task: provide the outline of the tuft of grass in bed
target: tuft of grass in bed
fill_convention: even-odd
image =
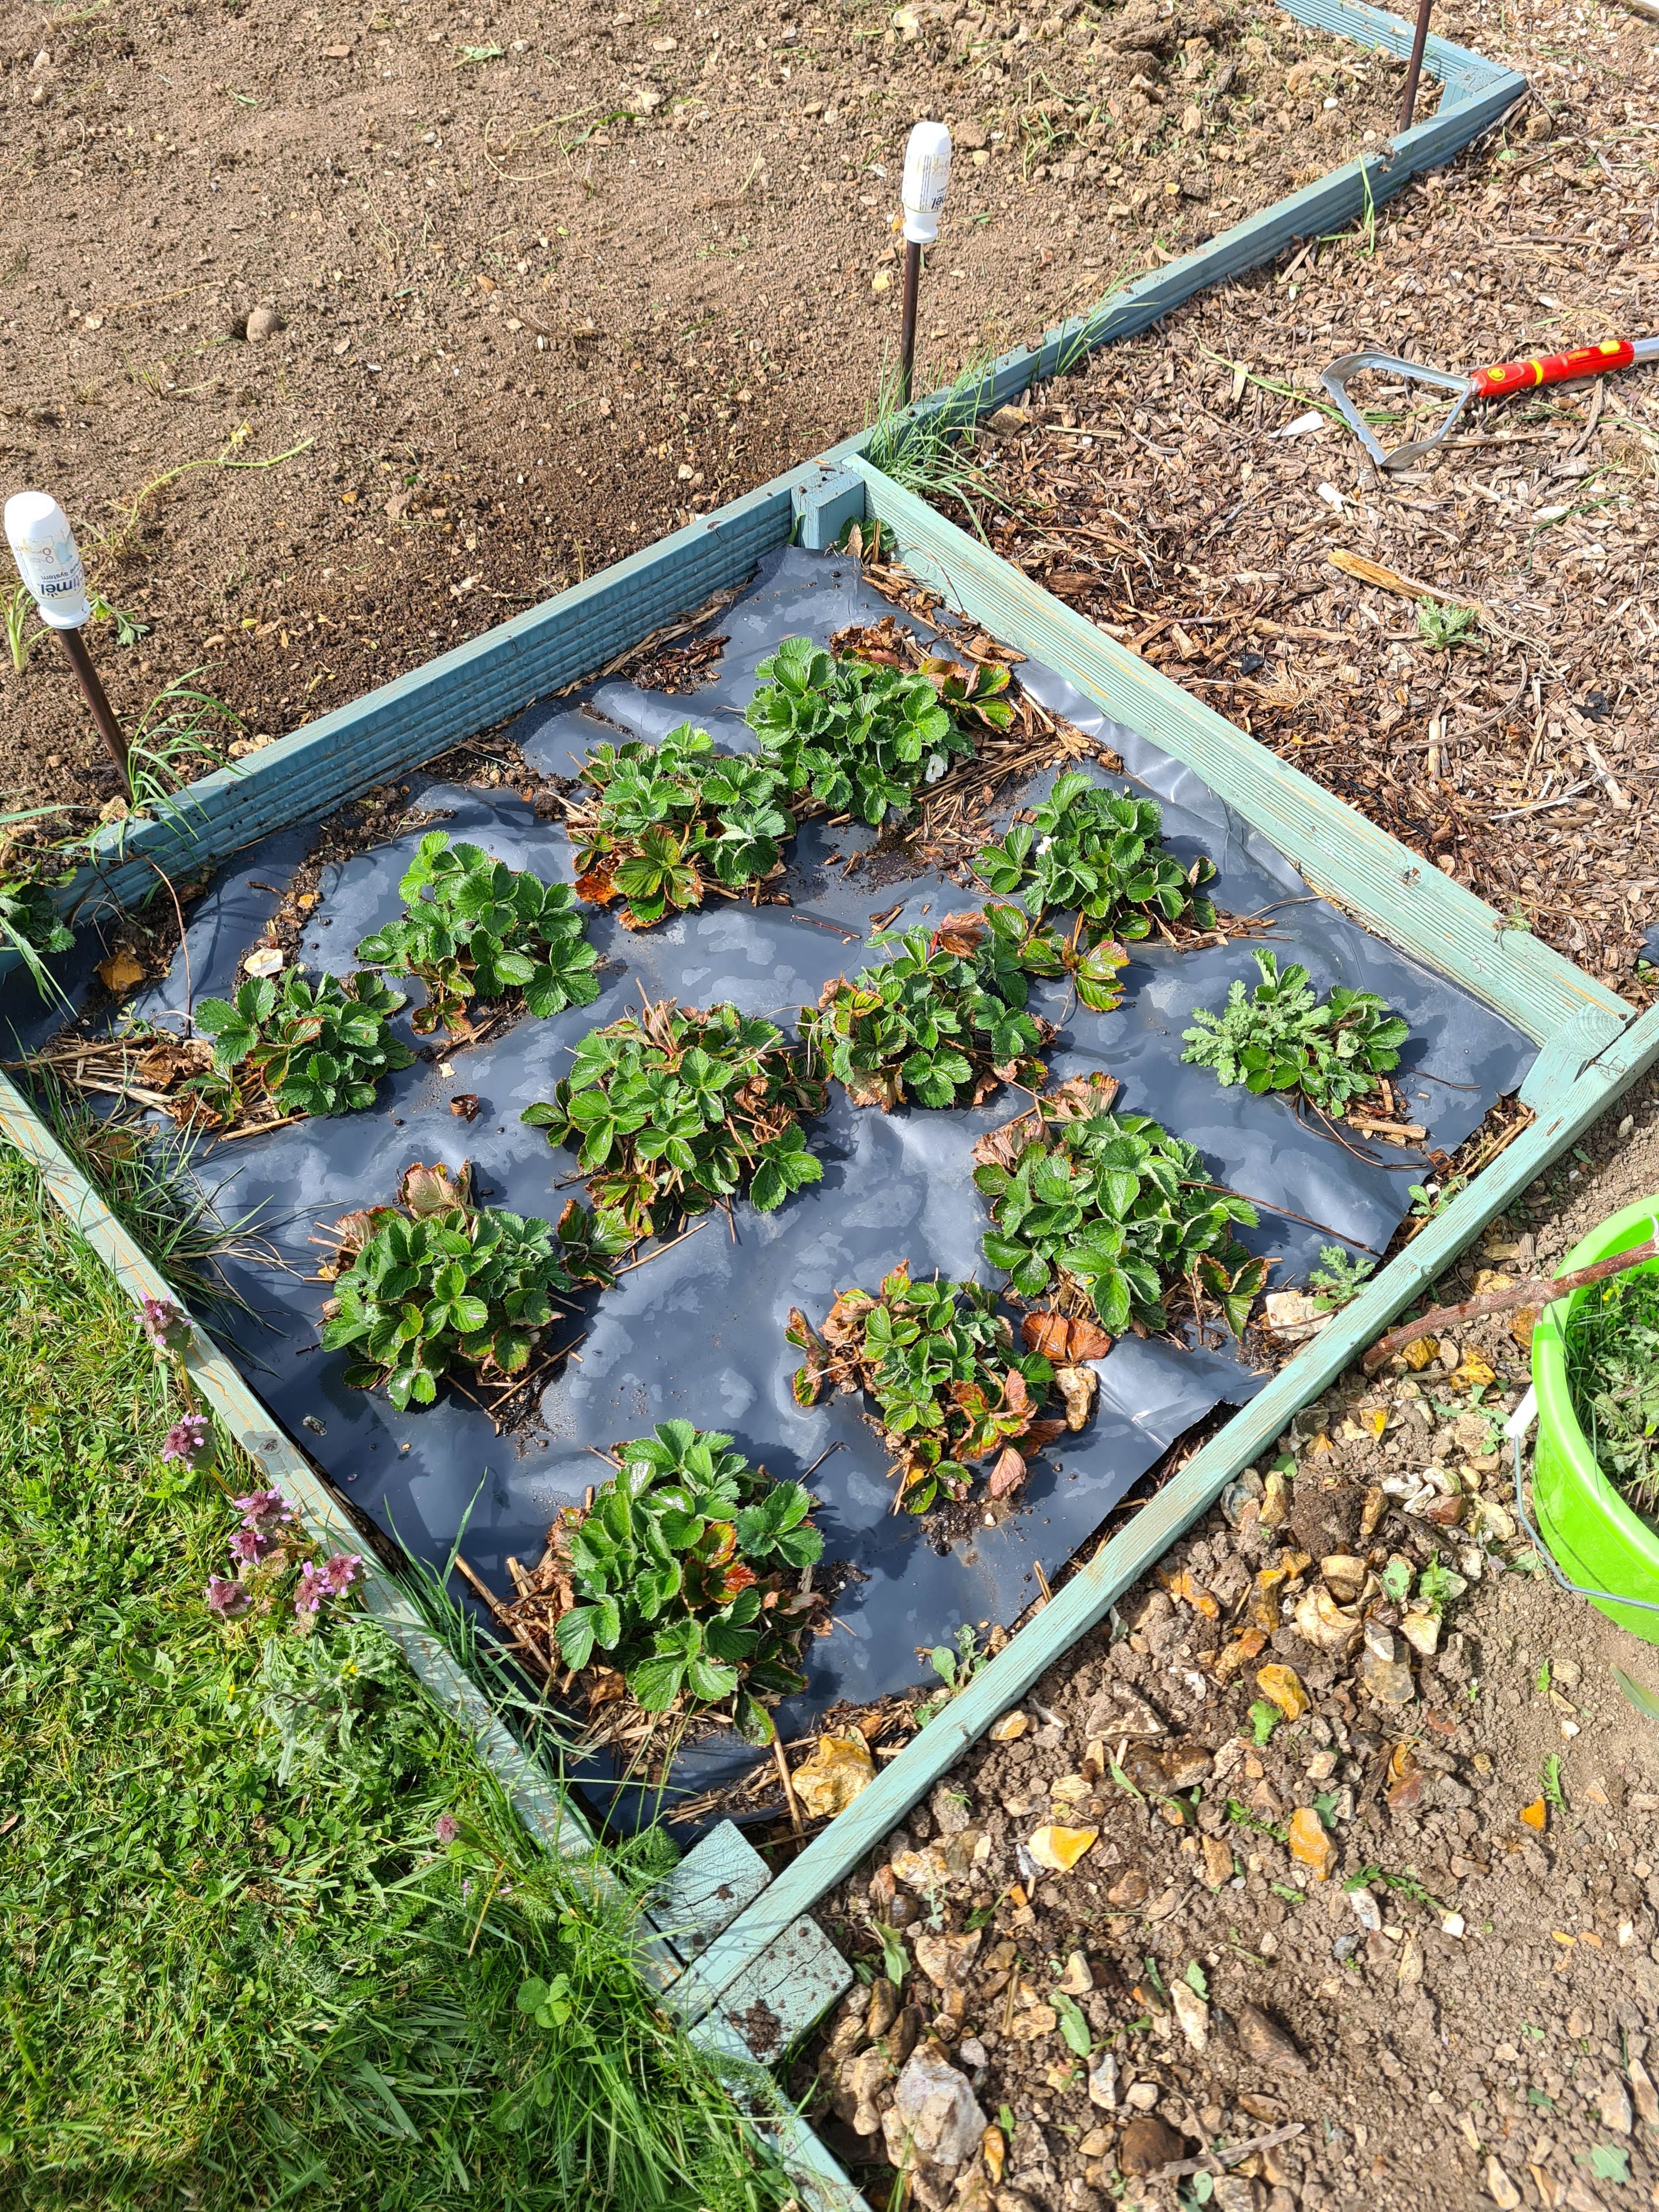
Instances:
[[[922,401],[912,408],[902,403],[896,366],[883,374],[865,458],[894,482],[936,505],[959,507],[981,540],[987,539],[980,510],[986,506],[1006,510],[1010,502],[985,468],[975,459],[972,444],[963,441],[990,394],[994,363],[987,357],[970,362],[958,374],[936,406]]]
[[[398,1665],[371,1698],[350,1748],[277,1780],[276,1741],[262,1712],[261,1625],[221,1627],[200,1596],[234,1517],[211,1475],[163,1464],[159,1446],[175,1407],[126,1299],[12,1155],[0,1152],[0,2202],[21,2212],[254,2208],[560,2212],[577,2203],[628,2212],[769,2212],[787,2191],[740,2136],[711,2068],[653,2002],[632,1962],[640,1895],[654,1871],[649,1845],[607,1857],[600,1888],[589,1865],[550,1862],[522,1834],[463,1737]]]

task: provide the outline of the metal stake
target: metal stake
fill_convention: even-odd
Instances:
[[[1432,0],[1419,0],[1413,43],[1397,129],[1401,134],[1412,126],[1432,3]]]
[[[908,406],[911,399],[915,344],[919,283],[923,249],[919,243],[907,242],[903,280],[898,398],[900,407]]]
[[[127,741],[93,665],[80,629],[66,629],[58,631],[76,674],[100,734],[126,787],[130,788],[130,771]]]

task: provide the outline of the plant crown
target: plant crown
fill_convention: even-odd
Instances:
[[[1045,1073],[1037,1053],[1053,1031],[1048,1022],[1027,1010],[1028,976],[1058,974],[1063,966],[1060,947],[1017,908],[994,905],[983,912],[947,917],[930,936],[921,927],[873,935],[872,946],[895,945],[898,949],[884,963],[825,984],[816,1009],[802,1009],[799,1026],[803,1041],[816,1048],[856,1104],[893,1108],[909,1096],[924,1106],[939,1108],[979,1103],[1003,1080],[1034,1085]]]
[[[1379,995],[1338,987],[1324,1002],[1317,1001],[1304,966],[1294,963],[1281,973],[1273,951],[1260,948],[1253,954],[1263,979],[1250,990],[1242,978],[1232,983],[1223,1011],[1194,1010],[1194,1026],[1184,1032],[1183,1060],[1212,1067],[1223,1085],[1245,1085],[1252,1093],[1294,1090],[1334,1117],[1341,1117],[1351,1103],[1376,1090],[1378,1078],[1394,1071],[1409,1032],[1407,1022],[1391,1012]]]
[[[1182,1281],[1218,1300],[1235,1334],[1242,1334],[1252,1301],[1266,1283],[1267,1262],[1251,1258],[1233,1236],[1234,1224],[1255,1225],[1258,1216],[1246,1200],[1213,1188],[1197,1150],[1146,1116],[1101,1112],[1050,1122],[1006,1161],[987,1159],[975,1170],[975,1184],[988,1201],[993,1226],[981,1243],[987,1259],[1009,1273],[1012,1290],[1025,1299],[1041,1297],[1056,1284],[1062,1307],[1090,1306],[1105,1330],[1119,1335],[1133,1321],[1159,1332],[1170,1325],[1164,1299],[1170,1286]]]
[[[468,1002],[477,997],[489,1001],[519,988],[531,1013],[544,1018],[598,998],[597,953],[587,939],[574,890],[565,884],[545,884],[527,871],[514,871],[470,842],[453,845],[447,831],[426,835],[399,886],[405,914],[361,941],[356,957],[399,974],[415,975],[427,985],[428,1002],[411,1017],[416,1032],[466,1030]]]
[[[206,996],[195,1006],[196,1026],[213,1041],[212,1069],[184,1085],[221,1121],[236,1119],[252,1097],[261,1096],[282,1115],[334,1115],[372,1106],[380,1078],[412,1064],[413,1051],[388,1030],[387,1023],[406,1003],[404,996],[373,974],[356,973],[343,981],[326,974],[310,982],[297,967],[289,966],[277,980],[248,977],[239,986],[234,1000]]]
[[[927,674],[835,657],[803,636],[786,639],[757,669],[761,682],[744,718],[761,739],[763,759],[777,765],[791,793],[807,789],[830,815],[851,812],[869,823],[879,825],[890,810],[908,811],[919,787],[940,779],[953,757],[971,755],[974,744]]]
[[[647,1713],[664,1712],[681,1699],[703,1707],[737,1695],[736,1723],[750,1740],[769,1741],[775,1731],[757,1693],[787,1693],[805,1686],[798,1662],[799,1642],[823,1600],[799,1592],[799,1571],[821,1558],[823,1539],[808,1519],[812,1500],[800,1483],[773,1480],[733,1449],[730,1435],[699,1431],[688,1421],[658,1424],[653,1436],[617,1445],[619,1473],[600,1487],[590,1508],[565,1508],[550,1532],[549,1559],[562,1607],[554,1630],[561,1656],[573,1671],[601,1666],[624,1673],[633,1701]]]
[[[787,1048],[778,1028],[726,1002],[705,1010],[681,1008],[670,1000],[589,1033],[577,1050],[571,1074],[557,1084],[553,1100],[531,1105],[521,1119],[545,1130],[550,1144],[574,1149],[601,1216],[625,1242],[661,1229],[675,1211],[693,1215],[744,1192],[760,1211],[774,1211],[790,1193],[821,1179],[822,1165],[806,1146],[799,1116],[821,1112],[827,1086],[815,1074],[811,1056]]]
[[[402,1211],[378,1206],[350,1217],[340,1227],[355,1251],[325,1309],[324,1347],[355,1351],[343,1378],[349,1386],[368,1389],[384,1382],[396,1407],[430,1405],[446,1370],[457,1362],[495,1377],[520,1372],[554,1312],[551,1293],[571,1294],[586,1283],[608,1287],[615,1279],[609,1259],[618,1248],[605,1228],[573,1200],[555,1230],[544,1220],[471,1206],[465,1177],[418,1165],[406,1171],[398,1189]]]
[[[1162,811],[1156,801],[1101,787],[1081,770],[1060,775],[1030,822],[1017,823],[975,856],[974,870],[994,893],[1019,898],[1039,920],[1049,908],[1076,910],[1085,918],[1091,939],[1113,933],[1131,941],[1148,937],[1157,921],[1188,921],[1202,929],[1214,927],[1215,908],[1201,890],[1217,874],[1213,862],[1201,856],[1185,870],[1162,846]]]
[[[867,1392],[873,1400],[905,1506],[915,1514],[926,1510],[939,1495],[959,1499],[972,1487],[971,1465],[992,1460],[987,1490],[993,1498],[1010,1494],[1024,1480],[1028,1459],[1068,1428],[1067,1419],[1043,1417],[1056,1370],[1050,1360],[1034,1351],[1016,1352],[1012,1330],[990,1288],[972,1282],[911,1282],[906,1261],[883,1279],[878,1295],[857,1289],[839,1293],[820,1333],[798,1308],[790,1312],[787,1338],[806,1355],[793,1382],[796,1402],[806,1407],[817,1403],[826,1387]]]
[[[617,896],[625,901],[623,923],[633,929],[649,927],[671,909],[700,906],[708,880],[734,891],[764,880],[781,869],[780,842],[793,835],[793,818],[778,800],[786,780],[777,763],[746,756],[714,754],[711,737],[687,722],[669,732],[659,745],[641,740],[597,746],[585,763],[581,780],[593,787],[594,800],[574,804],[568,825],[577,845],[578,894],[601,905]]]

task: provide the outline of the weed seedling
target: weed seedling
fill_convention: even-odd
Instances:
[[[1042,1100],[1035,1115],[1022,1115],[1012,1128],[1036,1125],[1040,1132],[1006,1161],[1006,1131],[998,1131],[975,1146],[975,1184],[988,1201],[993,1224],[981,1246],[991,1264],[1008,1270],[1012,1290],[1025,1299],[1054,1292],[1062,1313],[1091,1311],[1104,1330],[1119,1335],[1133,1321],[1160,1332],[1170,1325],[1163,1301],[1169,1285],[1185,1281],[1196,1304],[1203,1293],[1216,1298],[1235,1334],[1242,1334],[1251,1304],[1266,1282],[1267,1262],[1251,1257],[1234,1237],[1234,1224],[1254,1225],[1258,1217],[1248,1201],[1212,1186],[1196,1148],[1168,1133],[1149,1117],[1095,1113],[1043,1122]]]
[[[1338,987],[1326,1001],[1317,1001],[1305,968],[1295,963],[1280,974],[1273,952],[1260,948],[1253,953],[1262,979],[1251,991],[1242,979],[1233,981],[1223,1012],[1194,1011],[1194,1026],[1184,1032],[1183,1061],[1212,1067],[1224,1086],[1243,1085],[1254,1094],[1289,1091],[1336,1119],[1354,1102],[1377,1089],[1377,1078],[1395,1069],[1409,1031],[1406,1020],[1391,1013],[1379,996]]]
[[[823,1538],[808,1519],[812,1499],[799,1482],[774,1481],[732,1448],[732,1437],[675,1420],[658,1425],[653,1437],[617,1445],[619,1474],[602,1486],[590,1507],[566,1507],[552,1526],[548,1561],[563,1603],[554,1632],[563,1664],[577,1673],[595,1666],[624,1674],[630,1698],[644,1712],[662,1714],[680,1702],[701,1709],[734,1699],[734,1723],[749,1741],[770,1742],[775,1728],[760,1697],[798,1692],[805,1683],[797,1664],[799,1644],[823,1601],[799,1589],[801,1571],[822,1557]]]
[[[373,975],[358,972],[344,981],[324,974],[313,983],[291,965],[280,980],[249,977],[240,986],[234,1001],[207,996],[196,1005],[196,1024],[213,1042],[213,1068],[183,1085],[213,1118],[224,1124],[268,1109],[280,1115],[331,1116],[370,1107],[380,1077],[412,1065],[414,1053],[387,1030],[388,1021],[405,1003],[404,996]]]
[[[1133,941],[1146,938],[1156,926],[1183,921],[1206,929],[1214,927],[1215,908],[1200,889],[1216,876],[1213,862],[1201,857],[1185,871],[1162,845],[1162,811],[1157,802],[1103,788],[1080,770],[1058,776],[1048,797],[1027,822],[1019,822],[975,855],[974,871],[993,892],[1018,898],[1038,920],[1050,909],[1074,910],[1083,916],[1091,944],[1110,934]]]
[[[178,795],[194,777],[225,765],[224,731],[245,728],[243,718],[224,702],[194,687],[192,679],[203,672],[194,668],[167,687],[147,705],[128,739],[128,776],[131,803],[136,811],[149,811],[165,820],[179,813]]]
[[[1031,1086],[1043,1079],[1044,1065],[1035,1056],[1053,1031],[1045,1021],[1027,1011],[1028,975],[1058,973],[1058,952],[1018,908],[1005,906],[947,918],[930,936],[922,927],[872,936],[872,945],[899,946],[887,962],[825,985],[816,1009],[802,1009],[799,1024],[801,1038],[820,1052],[830,1072],[845,1085],[854,1104],[890,1109],[909,1097],[932,1109],[980,1103],[1004,1080]]]
[[[411,1017],[416,1031],[425,1035],[442,1026],[463,1040],[472,1032],[467,1007],[471,1000],[498,1000],[518,990],[531,1013],[545,1018],[598,998],[597,951],[588,944],[574,892],[566,884],[546,885],[528,871],[514,871],[470,842],[453,846],[447,831],[425,836],[398,888],[406,912],[359,943],[356,957],[393,973],[418,977],[428,989],[428,1002]]]
[[[968,1686],[981,1662],[976,1654],[976,1633],[971,1623],[963,1623],[956,1632],[954,1645],[935,1646],[928,1654],[928,1662],[944,1686],[917,1705],[913,1712],[916,1729],[924,1728]]]
[[[601,1216],[625,1243],[661,1229],[675,1212],[692,1215],[744,1193],[759,1211],[774,1211],[792,1192],[821,1180],[822,1164],[807,1148],[799,1117],[822,1111],[827,1086],[814,1071],[811,1055],[787,1049],[781,1031],[758,1017],[743,1016],[728,1002],[702,1012],[665,1000],[587,1035],[577,1050],[571,1074],[558,1083],[552,1102],[539,1102],[524,1111],[524,1122],[544,1129],[550,1144],[574,1149]]]
[[[744,756],[715,755],[709,735],[687,723],[672,730],[658,746],[641,740],[597,746],[584,763],[580,781],[592,788],[574,800],[566,824],[576,847],[577,893],[599,905],[621,898],[625,927],[647,928],[667,912],[702,905],[706,887],[737,893],[781,872],[780,842],[793,835],[793,819],[779,801],[786,780],[779,765]]]
[[[961,1499],[973,1486],[972,1466],[990,1462],[987,1492],[993,1499],[1013,1493],[1024,1480],[1029,1459],[1067,1429],[1068,1419],[1047,1418],[1043,1409],[1056,1380],[1054,1364],[1036,1351],[1016,1352],[1012,1330],[990,1290],[975,1283],[912,1282],[905,1262],[883,1279],[878,1295],[857,1289],[839,1293],[819,1333],[799,1308],[790,1310],[787,1338],[806,1355],[793,1382],[796,1403],[811,1407],[828,1389],[867,1392],[877,1407],[880,1432],[895,1457],[889,1472],[899,1483],[897,1503],[919,1515],[940,1497]]]
[[[1433,649],[1449,651],[1460,645],[1477,646],[1480,641],[1480,617],[1476,609],[1424,598],[1418,602],[1417,619],[1419,633],[1425,643]]]
[[[467,1176],[417,1164],[406,1170],[399,1184],[399,1207],[369,1208],[342,1221],[343,1267],[324,1310],[323,1346],[354,1352],[343,1376],[348,1386],[368,1389],[384,1383],[396,1407],[431,1405],[447,1369],[461,1364],[491,1382],[521,1372],[554,1313],[554,1295],[571,1295],[584,1283],[610,1287],[616,1241],[573,1200],[554,1230],[546,1221],[471,1205]]]
[[[1341,1245],[1322,1246],[1320,1253],[1321,1266],[1311,1273],[1310,1279],[1316,1307],[1330,1312],[1345,1305],[1355,1297],[1374,1270],[1375,1261],[1353,1257]]]

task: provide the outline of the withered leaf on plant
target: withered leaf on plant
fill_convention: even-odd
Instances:
[[[1016,1350],[1013,1331],[988,1289],[973,1283],[912,1282],[905,1262],[884,1279],[878,1295],[858,1290],[839,1293],[819,1333],[799,1308],[790,1310],[787,1338],[806,1355],[793,1384],[798,1404],[815,1405],[826,1389],[866,1392],[877,1407],[876,1423],[895,1459],[888,1472],[899,1481],[899,1502],[914,1513],[924,1512],[938,1498],[963,1498],[973,1486],[972,1467],[989,1462],[988,1494],[1006,1497],[1023,1484],[1030,1458],[1065,1431],[1068,1423],[1045,1412],[1055,1376],[1052,1364],[1036,1352]]]

